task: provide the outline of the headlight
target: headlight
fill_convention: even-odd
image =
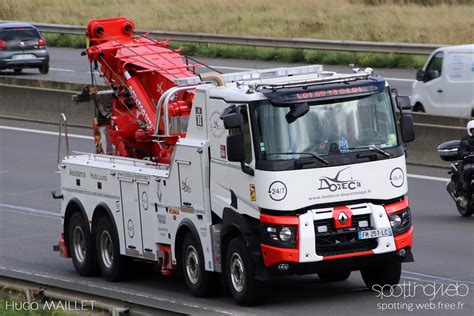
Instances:
[[[402,220],[398,214],[395,214],[390,216],[390,224],[393,230],[398,230],[402,222]]]
[[[410,208],[407,208],[403,210],[394,214],[389,215],[389,219],[394,235],[398,235],[408,230],[411,225],[411,217]]]
[[[287,227],[283,227],[280,231],[279,236],[281,241],[287,242],[291,240],[292,236],[292,231]]]
[[[264,236],[262,236],[262,243],[268,244],[279,247],[291,248],[296,247],[296,227],[289,226],[269,225],[264,225],[263,228]]]

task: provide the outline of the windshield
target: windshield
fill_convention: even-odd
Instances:
[[[307,113],[290,124],[284,116],[290,111],[289,107],[280,107],[272,105],[269,101],[263,101],[256,109],[260,153],[263,160],[281,160],[296,159],[310,155],[308,154],[321,156],[330,155],[339,155],[345,153],[376,148],[390,148],[398,145],[394,119],[390,97],[388,90],[360,99],[323,104],[310,105]]]

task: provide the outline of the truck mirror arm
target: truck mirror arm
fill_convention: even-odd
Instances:
[[[243,162],[241,162],[241,168],[243,172],[251,176],[254,176],[255,174],[254,169],[251,167],[247,165]]]

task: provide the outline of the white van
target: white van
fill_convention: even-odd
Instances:
[[[413,82],[412,90],[411,103],[414,111],[425,112],[431,114],[448,116],[465,117],[474,116],[474,44],[466,45],[444,47],[437,49],[431,54],[423,68],[417,72],[417,81]]]

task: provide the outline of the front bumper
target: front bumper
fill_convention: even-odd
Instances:
[[[374,263],[381,258],[389,257],[393,260],[412,261],[411,249],[413,241],[413,227],[398,235],[382,237],[366,240],[358,240],[354,237],[358,233],[350,230],[357,229],[358,221],[368,221],[371,229],[377,229],[391,227],[386,210],[393,211],[395,207],[402,208],[408,206],[408,200],[404,200],[405,203],[397,203],[386,207],[369,203],[353,206],[343,209],[351,215],[352,227],[342,228],[335,230],[334,234],[321,234],[330,238],[319,240],[316,230],[317,223],[332,223],[338,215],[338,208],[326,210],[311,210],[293,219],[293,224],[298,219],[298,231],[296,247],[292,248],[285,248],[267,244],[261,244],[261,251],[264,265],[266,269],[275,271],[283,269],[297,273],[308,270],[314,272],[341,261],[354,264],[346,267],[346,269],[357,270],[361,265]],[[275,219],[269,222],[269,218],[279,218],[276,216],[266,216],[261,216],[261,222],[265,224],[275,224]],[[335,244],[327,245],[331,237]],[[335,239],[334,235],[341,236]],[[313,267],[311,268],[299,268],[301,267]]]

